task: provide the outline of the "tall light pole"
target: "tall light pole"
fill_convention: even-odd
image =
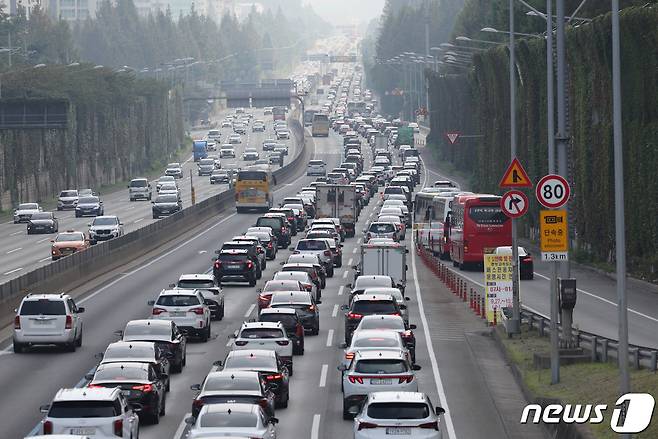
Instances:
[[[566,124],[566,83],[565,76],[566,64],[565,31],[565,11],[564,0],[556,0],[557,31],[556,34],[557,56],[557,128],[556,143],[558,167],[558,174],[568,179],[567,156],[567,143],[569,139]],[[560,262],[560,276],[565,279],[570,277],[570,269],[569,262]],[[570,342],[570,337],[567,333],[567,342]],[[567,220],[569,216],[567,212]]]

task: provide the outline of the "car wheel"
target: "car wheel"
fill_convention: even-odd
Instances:
[[[167,377],[167,382],[166,380],[165,388],[166,392],[169,392],[170,390],[170,379],[171,378]]]
[[[334,270],[333,265],[332,265],[330,270],[329,270],[327,274],[329,278],[334,276]]]
[[[167,397],[163,398],[163,399],[159,414],[161,416],[165,416],[166,414],[166,398]]]
[[[158,216],[157,215],[153,215],[153,219],[158,219]]]
[[[76,351],[77,345],[77,344],[75,340],[73,342],[65,344],[64,347],[64,348],[66,352],[71,352],[71,353]]]
[[[253,277],[249,279],[249,286],[252,287],[256,285],[256,279]]]
[[[23,344],[15,341],[13,343],[13,352],[16,353],[22,353],[25,351],[26,347],[27,346]]]
[[[347,406],[347,401],[345,400],[343,400],[343,419],[345,420],[349,420],[353,419],[353,416],[349,413],[348,408],[349,410],[349,406]]]
[[[265,258],[264,260],[263,258],[262,270],[266,270],[267,266],[267,258]]]
[[[81,329],[80,335],[76,341],[76,345],[77,347],[81,347],[82,346],[83,334]]]
[[[161,408],[159,404],[158,406],[153,409],[153,412],[150,417],[150,424],[155,425],[159,424],[160,420],[160,412]]]
[[[289,376],[292,377],[293,375],[293,365],[291,362],[288,366]]]
[[[219,312],[218,316],[218,320],[222,320],[224,318],[225,312],[225,307],[223,303],[222,305]]]
[[[342,258],[338,260],[336,264],[336,267],[340,267],[338,268],[342,267]]]
[[[210,326],[209,323],[205,330],[203,333],[201,337],[201,341],[205,343],[206,342],[209,340],[211,332]]]
[[[27,235],[31,235],[32,233],[28,228],[27,233]]]
[[[182,362],[181,361],[182,366],[186,366],[186,349],[183,353]]]

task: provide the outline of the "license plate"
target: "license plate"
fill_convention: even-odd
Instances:
[[[184,311],[172,311],[168,314],[172,317],[184,317],[186,314],[186,312]]]
[[[164,214],[166,214],[170,212],[167,210],[162,210],[161,213]]]
[[[33,322],[37,325],[50,325],[51,323],[51,321],[49,320],[36,320]]]
[[[410,435],[411,433],[411,428],[409,427],[387,427],[386,430],[386,434],[389,435]]]
[[[391,385],[392,383],[392,379],[380,379],[374,378],[376,379],[371,379],[370,382],[371,385]]]
[[[226,269],[231,270],[237,270],[241,268],[241,266],[239,265],[228,265],[227,264]]]
[[[95,433],[96,429],[92,427],[88,428],[71,428],[70,433],[73,435],[95,435]]]
[[[129,397],[131,394],[131,390],[122,390],[122,395],[126,396],[124,397]]]

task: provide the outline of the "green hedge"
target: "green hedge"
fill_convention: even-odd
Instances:
[[[615,247],[611,63],[611,36],[610,15],[596,18],[593,23],[568,30],[567,38],[569,93],[571,181],[573,190],[571,204],[572,237],[574,250],[594,261],[612,262]],[[632,270],[654,280],[658,266],[658,52],[658,7],[645,8],[626,8],[621,15],[621,32],[623,124],[627,241],[628,263]],[[509,89],[507,48],[498,47],[474,56],[474,69],[464,75],[445,75],[431,74],[430,85],[432,131],[429,141],[439,152],[440,157],[453,163],[458,169],[472,173],[475,190],[499,193],[498,182],[510,159],[509,136]],[[521,40],[516,48],[518,67],[517,93],[518,155],[534,182],[547,173],[546,84],[546,47],[543,41]],[[530,238],[535,235],[539,206],[533,199],[529,213],[524,219],[524,231]],[[484,138],[466,139],[456,146],[449,145],[442,134],[456,129],[466,134],[483,134]]]

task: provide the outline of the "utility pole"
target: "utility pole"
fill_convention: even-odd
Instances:
[[[556,10],[557,30],[556,35],[557,53],[557,134],[556,138],[558,169],[558,174],[568,180],[567,148],[567,144],[569,140],[569,133],[567,133],[566,120],[566,80],[565,76],[566,66],[565,25],[565,11],[564,0],[556,0]],[[564,279],[570,278],[570,269],[569,262],[560,262],[560,277]]]
[[[426,0],[425,3],[425,60],[423,66],[423,73],[424,73],[426,66],[430,56],[430,1]],[[429,83],[423,74],[423,87],[425,98],[425,109],[429,112]]]
[[[516,159],[517,155],[516,120],[516,81],[514,19],[514,2],[517,0],[509,0],[509,75],[510,97],[510,140],[511,160]],[[513,315],[510,330],[511,334],[520,333],[520,313],[519,290],[519,272],[518,239],[517,220],[511,217],[512,239],[512,279],[513,301]]]
[[[12,45],[11,32],[8,32],[8,67],[11,68],[12,66]]]

